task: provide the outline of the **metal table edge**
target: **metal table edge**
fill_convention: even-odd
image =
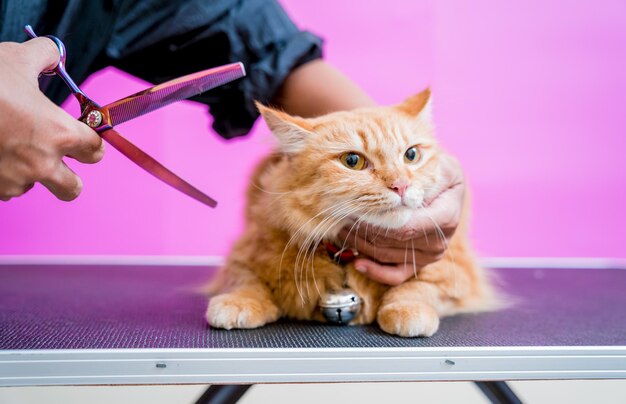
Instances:
[[[437,381],[521,380],[576,379],[603,379],[626,378],[626,346],[581,346],[527,347],[392,348],[371,348],[217,349],[97,349],[81,350],[17,350],[0,352],[0,386],[59,385],[161,384],[232,384],[338,382]]]

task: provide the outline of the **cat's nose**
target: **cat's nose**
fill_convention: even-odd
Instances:
[[[407,180],[401,179],[402,180],[397,180],[393,181],[389,188],[395,192],[401,197],[403,197],[407,188],[408,188],[409,184]]]

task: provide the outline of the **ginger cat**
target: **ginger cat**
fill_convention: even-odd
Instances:
[[[397,286],[382,285],[365,277],[350,264],[340,265],[332,259],[324,245],[328,242],[341,245],[336,236],[344,226],[354,223],[396,228],[407,224],[413,210],[421,208],[426,193],[437,183],[439,176],[438,159],[440,151],[434,137],[429,89],[395,106],[365,108],[308,119],[293,116],[258,104],[258,108],[279,143],[276,152],[259,163],[249,188],[245,231],[234,247],[214,286],[219,292],[210,299],[206,317],[212,327],[229,329],[259,327],[283,317],[302,320],[326,321],[319,306],[321,296],[327,292],[350,288],[361,298],[361,308],[350,324],[369,324],[376,321],[385,332],[405,337],[430,336],[437,332],[440,317],[462,312],[481,311],[493,307],[493,293],[485,272],[477,264],[468,243],[466,212],[457,230],[451,238],[444,258],[417,271],[415,277]]]

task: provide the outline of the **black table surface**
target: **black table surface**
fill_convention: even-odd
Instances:
[[[515,303],[512,307],[498,312],[455,316],[443,319],[438,333],[430,338],[403,338],[385,334],[376,326],[334,326],[309,322],[282,321],[254,330],[215,330],[206,325],[204,318],[208,298],[195,290],[214,275],[215,268],[198,266],[114,266],[82,265],[1,265],[0,270],[0,350],[166,348],[362,348],[453,347],[624,346],[626,341],[626,270],[615,269],[494,269],[499,279],[499,286]]]

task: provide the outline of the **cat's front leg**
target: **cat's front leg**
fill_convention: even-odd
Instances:
[[[412,280],[388,290],[384,297],[377,314],[377,321],[382,330],[388,333],[405,337],[431,337],[439,328],[439,316],[435,307],[439,298],[440,292],[436,286],[422,281]]]
[[[228,292],[217,295],[211,298],[206,314],[206,318],[210,326],[216,328],[231,329],[236,328],[243,329],[247,329],[260,327],[268,323],[276,321],[280,318],[281,314],[279,309],[272,300],[269,288],[260,282],[236,287],[229,290]]]
[[[389,286],[373,281],[351,267],[347,274],[348,285],[361,298],[361,305],[358,316],[350,323],[351,325],[370,324],[376,321],[379,306],[385,293],[389,288]]]

